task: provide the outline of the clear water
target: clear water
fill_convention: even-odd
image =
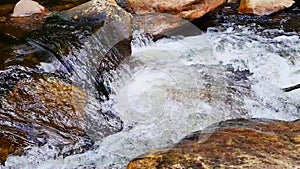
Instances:
[[[69,156],[65,158],[58,156],[58,150],[50,145],[46,145],[42,147],[29,147],[26,155],[20,157],[14,156],[9,157],[4,168],[63,168],[67,169],[76,168],[124,168],[131,159],[152,149],[169,146],[177,142],[183,137],[194,131],[203,129],[212,124],[223,120],[242,117],[247,118],[262,118],[288,120],[300,119],[300,90],[288,93],[284,93],[281,88],[300,83],[300,40],[298,35],[292,33],[288,34],[277,30],[267,30],[259,33],[250,27],[224,25],[222,28],[211,28],[204,34],[187,38],[177,37],[152,42],[146,39],[141,40],[146,43],[141,44],[138,37],[133,43],[133,53],[131,57],[122,63],[116,71],[110,72],[112,76],[108,82],[114,94],[105,102],[101,105],[103,109],[110,110],[120,116],[124,123],[124,130],[97,141],[94,149],[81,154]],[[87,109],[98,109],[94,106],[92,96]]]

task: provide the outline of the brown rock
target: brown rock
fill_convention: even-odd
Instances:
[[[29,32],[39,29],[42,25],[43,22],[46,15],[42,13],[40,14],[34,14],[30,16],[22,17],[18,17],[4,18],[6,19],[2,21],[4,22],[0,22],[0,34],[2,34],[7,37],[15,39],[21,39],[26,36]]]
[[[264,15],[268,15],[279,11],[292,6],[295,2],[292,0],[242,0],[240,4],[239,10],[238,8],[239,13],[249,14]]]
[[[187,168],[195,168],[199,169],[204,168],[292,168],[296,168],[300,166],[300,145],[299,141],[300,131],[300,120],[291,122],[280,121],[250,120],[236,119],[238,120],[231,120],[219,123],[217,126],[213,126],[203,131],[196,132],[186,137],[173,147],[150,152],[135,159],[130,162],[127,167],[129,169],[159,169],[166,168],[170,169]]]
[[[61,81],[55,78],[39,77],[36,77],[19,81],[13,91],[7,93],[7,95],[0,98],[1,107],[0,112],[0,135],[1,141],[0,152],[1,162],[3,164],[8,155],[17,151],[22,151],[22,148],[29,145],[42,145],[48,142],[59,145],[63,145],[74,144],[86,135],[84,130],[85,120],[85,107],[87,100],[87,94],[83,91],[76,87]]]
[[[54,2],[51,0],[40,0],[39,2],[43,4],[43,6],[40,5],[33,1],[29,0],[22,0],[15,4],[14,5],[14,1],[10,1],[4,2],[0,4],[0,33],[4,34],[10,37],[17,38],[24,35],[26,32],[38,29],[40,27],[45,16],[49,15],[49,11],[44,6],[48,8],[52,11],[58,12],[70,9],[83,3],[89,0],[67,0]],[[23,13],[22,17],[15,17],[20,15]],[[41,9],[43,11],[36,10],[37,9]],[[34,5],[37,8],[33,8]],[[25,3],[25,8],[24,6]]]
[[[175,0],[143,0],[145,1],[137,0],[126,0],[125,6],[130,12],[140,14],[151,13],[155,12],[166,13],[177,15],[183,18],[189,19],[191,20],[199,18],[206,14],[206,13],[211,12],[215,10],[222,5],[226,3],[226,0],[200,0],[202,1],[196,0],[179,0],[181,1]]]
[[[154,35],[154,36],[167,34],[169,32],[173,30],[186,24],[190,24],[188,21],[181,18],[177,16],[172,15],[163,13],[152,13],[150,14],[146,14],[138,15],[134,14],[133,17],[133,29],[136,30],[143,30],[145,34]]]
[[[1,132],[0,135],[1,142],[0,147],[0,161],[3,165],[6,160],[6,159],[9,155],[10,154],[16,151],[16,149],[17,145],[13,145],[15,144],[10,140],[8,140]],[[22,146],[24,145],[19,145]]]

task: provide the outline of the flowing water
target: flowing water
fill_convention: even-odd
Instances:
[[[124,168],[131,159],[152,149],[169,146],[177,142],[182,138],[194,131],[201,130],[214,123],[228,119],[239,118],[262,118],[286,120],[300,119],[300,90],[286,93],[280,89],[300,83],[300,39],[299,34],[270,29],[257,32],[256,25],[245,26],[224,24],[220,27],[211,27],[204,33],[196,36],[186,37],[179,36],[161,39],[155,42],[137,32],[132,43],[132,55],[121,63],[117,69],[106,74],[106,85],[112,93],[108,99],[100,104],[92,94],[97,90],[90,86],[83,86],[84,89],[88,89],[89,99],[87,107],[87,114],[94,117],[91,124],[97,125],[97,117],[96,113],[100,106],[103,111],[112,112],[123,121],[123,130],[103,138],[94,135],[102,129],[95,127],[89,127],[91,137],[95,138],[95,145],[93,149],[80,154],[63,157],[59,155],[59,150],[50,144],[39,147],[29,147],[24,156],[11,156],[7,159],[5,168],[85,168]],[[72,77],[77,86],[93,84],[88,80],[83,81],[77,77],[90,78],[80,75]],[[84,58],[89,55],[93,56],[98,54],[84,52],[90,50],[82,50],[75,54],[80,58]],[[86,49],[93,45],[92,41],[84,45]],[[87,74],[84,72],[76,71],[77,74]],[[102,123],[100,118],[98,123]]]

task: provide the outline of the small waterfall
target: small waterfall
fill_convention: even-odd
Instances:
[[[254,28],[236,25],[223,25],[223,27],[217,27],[209,28],[207,32],[200,35],[188,37],[177,37],[165,38],[154,42],[142,37],[134,37],[132,55],[127,59],[123,60],[118,68],[104,73],[102,77],[108,77],[105,82],[106,86],[110,86],[109,90],[112,95],[100,104],[104,112],[111,112],[123,122],[123,130],[117,133],[108,136],[96,142],[94,149],[81,154],[65,157],[48,155],[57,153],[56,149],[51,149],[46,145],[40,148],[31,148],[26,155],[21,157],[13,156],[8,158],[6,167],[40,168],[125,168],[129,160],[154,148],[170,146],[191,132],[202,129],[216,122],[234,118],[262,118],[286,120],[292,120],[299,119],[300,115],[299,91],[293,91],[289,93],[282,92],[281,88],[299,83],[300,75],[299,64],[300,52],[299,35],[295,33],[286,33],[279,30],[267,30],[258,33]],[[90,98],[87,109],[97,109],[96,99]],[[80,54],[89,55],[93,48],[87,43],[85,47],[89,50],[79,50]],[[96,125],[98,116],[94,116],[92,123]],[[91,128],[91,132],[97,132],[102,129]],[[272,37],[275,33],[277,37]]]

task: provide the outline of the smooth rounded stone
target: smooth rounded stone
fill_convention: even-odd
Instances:
[[[295,2],[294,0],[242,0],[240,4],[239,10],[238,8],[239,13],[249,14],[264,15],[268,15],[279,11],[292,6]]]
[[[201,131],[195,132],[181,140],[179,143],[169,148],[155,150],[134,159],[128,164],[127,169],[160,169],[167,168],[171,169],[186,168],[195,168],[199,169],[204,168],[296,168],[300,166],[300,120],[290,122],[282,121],[277,121],[258,119],[247,120],[245,119],[238,119],[234,120],[229,120],[211,126]]]
[[[89,147],[91,143],[85,133],[85,107],[87,100],[87,96],[86,92],[76,87],[66,83],[54,77],[37,76],[30,78],[24,78],[17,83],[13,90],[4,93],[0,98],[1,107],[0,108],[0,136],[1,140],[0,151],[1,162],[2,164],[10,153],[20,154],[25,146],[39,146],[48,143],[55,145],[74,145],[81,142],[82,147]],[[82,143],[84,139],[88,142],[86,144]]]
[[[13,17],[20,17],[29,16],[33,14],[42,13],[48,13],[48,9],[44,7],[37,2],[30,0],[21,0],[15,5],[14,10],[12,16]]]
[[[214,11],[218,8],[226,3],[226,0],[205,0],[201,1],[195,0],[161,0],[143,0],[145,1],[137,0],[118,0],[118,4],[128,10],[129,12],[138,14],[153,13],[157,12],[160,13],[167,13],[179,16],[183,18],[191,20],[196,19],[201,17],[207,13]]]

